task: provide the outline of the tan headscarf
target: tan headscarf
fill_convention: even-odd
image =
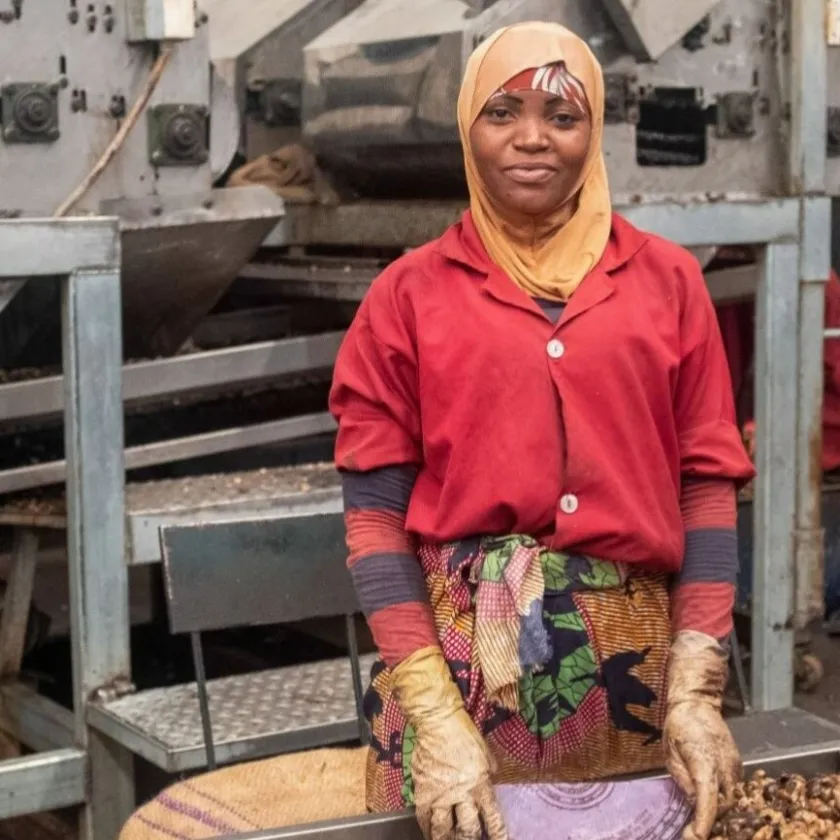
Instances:
[[[558,24],[539,22],[526,22],[497,30],[473,52],[468,62],[458,101],[458,123],[464,154],[472,217],[480,237],[492,261],[529,295],[554,300],[567,300],[603,255],[611,229],[611,204],[602,147],[604,100],[604,84],[601,66],[588,47],[578,36]],[[590,108],[592,132],[590,149],[580,177],[564,203],[557,211],[544,218],[511,217],[494,204],[476,170],[470,145],[470,129],[490,97],[516,75],[530,69],[561,62],[584,87]]]

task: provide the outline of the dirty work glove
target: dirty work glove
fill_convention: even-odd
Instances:
[[[465,709],[460,692],[453,680],[441,650],[437,647],[428,647],[416,652],[392,670],[392,690],[405,717],[416,733],[411,765],[415,796],[415,811],[425,840],[480,840],[483,826],[490,840],[507,840],[507,834],[490,779],[489,753],[481,735]]]
[[[738,749],[721,713],[722,698],[728,675],[727,654],[715,639],[695,631],[678,632],[670,651],[667,701],[663,740],[667,768],[679,786],[695,804],[694,822],[685,829],[684,840],[706,840],[718,815],[734,805],[734,789],[742,776],[742,764]]]

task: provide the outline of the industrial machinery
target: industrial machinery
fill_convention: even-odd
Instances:
[[[365,196],[442,198],[463,195],[462,166],[455,119],[457,94],[464,64],[472,49],[499,26],[528,19],[560,21],[585,38],[605,68],[606,98],[605,152],[616,204],[669,197],[780,195],[784,188],[785,138],[790,125],[791,98],[785,68],[789,58],[789,25],[775,0],[650,0],[640,3],[629,0],[502,0],[470,3],[465,0],[369,0],[307,45],[304,51],[305,79],[303,99],[304,135],[324,167],[351,190]],[[835,50],[830,58],[827,148],[829,193],[840,191],[840,58]]]
[[[234,92],[242,119],[241,152],[249,160],[299,139],[302,101],[302,51],[305,45],[359,6],[360,0],[249,0],[247,15],[243,13],[242,0],[200,0],[201,9],[210,17],[209,34],[210,55],[215,71]]]
[[[229,166],[239,142],[240,121],[232,89],[211,69],[207,20],[191,0],[126,0],[119,2],[68,0],[8,0],[0,16],[0,169],[2,173],[1,218],[101,214],[117,215],[122,221],[124,332],[125,352],[129,358],[169,355],[178,350],[202,318],[215,304],[282,214],[282,201],[263,189],[213,190],[213,184]],[[0,366],[46,363],[57,359],[57,305],[42,285],[21,280],[5,281],[0,289]]]
[[[117,212],[122,222],[124,317],[127,361],[121,378],[127,423],[103,439],[87,388],[85,452],[103,451],[115,464],[125,431],[126,502],[107,514],[126,531],[107,545],[95,528],[82,531],[93,548],[77,561],[91,590],[74,603],[76,645],[101,657],[77,706],[90,733],[101,733],[120,760],[92,764],[90,787],[100,821],[95,839],[110,837],[133,785],[131,752],[171,773],[204,766],[203,734],[193,686],[140,685],[129,654],[130,616],[109,607],[113,592],[128,590],[128,570],[151,573],[165,561],[165,530],[183,528],[208,539],[208,526],[341,513],[341,495],[333,465],[287,467],[280,464],[328,457],[332,420],[324,410],[331,366],[345,325],[374,273],[404,250],[437,235],[461,213],[466,200],[454,119],[459,80],[469,50],[500,24],[531,18],[560,20],[587,37],[608,73],[606,149],[615,203],[633,223],[698,250],[705,265],[718,247],[751,243],[765,252],[758,313],[760,476],[755,495],[752,704],[761,713],[743,722],[791,738],[774,746],[789,754],[835,754],[837,732],[812,719],[792,724],[794,566],[817,565],[819,480],[806,470],[809,428],[819,414],[821,309],[829,194],[840,194],[840,49],[826,49],[822,21],[835,0],[459,0],[252,0],[200,0],[197,17],[191,0],[126,0],[113,6],[94,0],[0,0],[3,189],[0,204],[7,215],[48,215],[66,207],[140,104],[141,117],[100,177],[73,205],[77,212]],[[20,280],[5,286],[0,308],[0,402],[0,523],[14,530],[14,611],[5,636],[20,640],[33,590],[34,552],[79,520],[80,507],[107,497],[76,486],[34,500],[21,494],[61,484],[67,473],[62,445],[38,436],[48,423],[54,439],[67,386],[56,369],[28,379],[10,366],[50,364],[44,285]],[[251,157],[298,136],[303,136],[346,199],[337,206],[280,205],[269,192],[211,189],[238,151]],[[76,742],[67,711],[14,683],[17,655],[2,691],[13,732],[23,743],[54,747]],[[218,724],[230,758],[243,759],[276,719],[249,711],[254,683],[224,676],[207,681],[210,698],[223,692],[234,715]],[[242,553],[217,539],[195,555],[232,572]],[[268,461],[265,449],[315,435],[327,446]],[[222,294],[252,300],[248,326],[235,308],[206,317]],[[196,476],[198,459],[235,452],[213,475]],[[309,398],[280,393],[278,381],[309,379]],[[240,270],[270,228],[274,252]],[[165,407],[153,429],[138,421],[140,406]],[[57,726],[34,727],[32,709],[46,709]],[[181,473],[151,471],[176,461],[192,461]],[[284,736],[298,724],[288,715],[281,722]],[[289,546],[270,560],[290,564]],[[93,346],[102,334],[91,329],[82,339]],[[822,95],[828,54],[829,98]],[[180,353],[191,336],[199,351]]]

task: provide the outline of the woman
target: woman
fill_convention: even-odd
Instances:
[[[337,357],[330,405],[339,425],[335,460],[343,475],[350,568],[381,657],[366,703],[374,737],[368,760],[368,807],[376,812],[414,804],[426,838],[478,838],[483,823],[492,840],[506,837],[490,781],[576,781],[666,766],[697,805],[690,836],[707,837],[718,809],[731,802],[741,763],[721,713],[736,570],[736,489],[754,474],[735,425],[730,381],[713,309],[699,267],[687,252],[612,215],[602,148],[604,92],[602,70],[584,42],[559,25],[526,22],[501,30],[481,44],[468,63],[457,107],[471,210],[439,239],[396,261],[373,283]]]

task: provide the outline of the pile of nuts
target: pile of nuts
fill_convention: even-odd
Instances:
[[[809,779],[795,774],[782,775],[777,779],[770,778],[762,771],[757,771],[750,780],[738,786],[735,806],[716,823],[712,832],[713,840],[807,840],[811,838],[823,838],[827,840],[840,840],[840,775],[817,776]]]

